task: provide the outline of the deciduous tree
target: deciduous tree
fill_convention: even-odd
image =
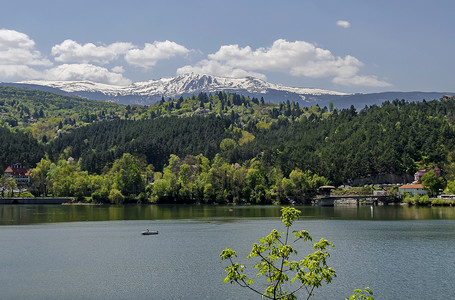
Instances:
[[[444,188],[444,182],[442,178],[441,177],[437,177],[434,170],[432,170],[428,172],[422,177],[422,186],[429,191],[429,196],[433,197],[438,195],[439,194],[439,190]]]
[[[313,244],[314,253],[309,254],[301,260],[293,260],[290,258],[298,254],[293,245],[299,241],[312,241],[312,238],[308,232],[304,230],[291,232],[290,228],[296,219],[300,216],[301,212],[295,208],[289,207],[285,207],[281,209],[282,214],[281,219],[286,228],[286,232],[279,232],[275,229],[267,236],[259,240],[259,243],[255,243],[247,259],[254,258],[260,260],[253,266],[257,271],[256,277],[262,282],[258,285],[252,278],[245,274],[247,267],[234,261],[237,254],[234,250],[227,248],[220,253],[221,261],[228,261],[228,265],[225,269],[227,275],[224,280],[225,283],[236,283],[268,299],[297,299],[298,293],[304,293],[307,299],[313,295],[313,291],[324,283],[329,283],[336,275],[335,271],[327,265],[328,251],[333,245],[324,238]],[[266,289],[260,289],[263,284]]]

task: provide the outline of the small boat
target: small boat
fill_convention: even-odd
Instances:
[[[145,230],[147,231],[143,231],[142,234],[143,235],[154,235],[158,234],[158,231],[153,231]]]

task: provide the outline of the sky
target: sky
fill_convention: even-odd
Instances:
[[[208,0],[169,0],[165,1],[143,0],[80,0],[76,1],[58,0],[2,0],[0,12],[0,82],[12,82],[30,80],[86,80],[115,85],[127,85],[135,82],[153,80],[192,72],[227,77],[253,76],[273,83],[296,87],[326,89],[343,92],[416,91],[441,92],[455,92],[455,0],[422,1],[418,0],[232,0],[228,1]]]

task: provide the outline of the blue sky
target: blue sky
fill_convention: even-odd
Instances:
[[[48,80],[91,80],[109,84],[124,85],[134,82],[169,77],[188,72],[195,72],[230,77],[254,76],[275,83],[298,87],[314,87],[346,92],[412,91],[432,91],[455,92],[455,1],[449,0],[422,1],[418,0],[328,0],[270,1],[266,0],[194,1],[171,0],[167,1],[137,0],[122,1],[110,0],[71,1],[59,0],[44,1],[16,0],[2,3],[0,13],[0,81],[6,82],[37,79]]]

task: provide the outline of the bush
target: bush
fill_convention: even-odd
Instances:
[[[112,189],[109,194],[109,201],[113,204],[123,204],[125,199],[121,192],[120,191],[116,189]]]
[[[371,186],[366,186],[359,188],[359,190],[358,191],[360,195],[372,195],[373,193],[373,187]]]
[[[430,200],[428,195],[425,195],[421,196],[418,202],[419,205],[428,205],[430,204]]]
[[[106,188],[102,190],[97,190],[94,192],[93,192],[91,196],[93,201],[96,202],[100,202],[105,203],[109,201],[109,193]]]
[[[411,201],[412,199],[409,193],[404,193],[403,198],[402,196],[402,201],[403,203],[412,204]]]
[[[140,203],[146,203],[148,199],[147,194],[145,192],[141,192],[136,198],[137,202]]]
[[[36,197],[29,191],[24,191],[20,193],[20,197]]]
[[[429,205],[430,203],[430,199],[428,195],[420,195],[416,194],[412,196],[411,196],[407,193],[405,193],[402,202],[405,203],[413,205]]]
[[[453,200],[446,199],[442,199],[436,198],[438,199],[433,199],[431,203],[434,206],[451,206],[455,203],[454,202]]]

